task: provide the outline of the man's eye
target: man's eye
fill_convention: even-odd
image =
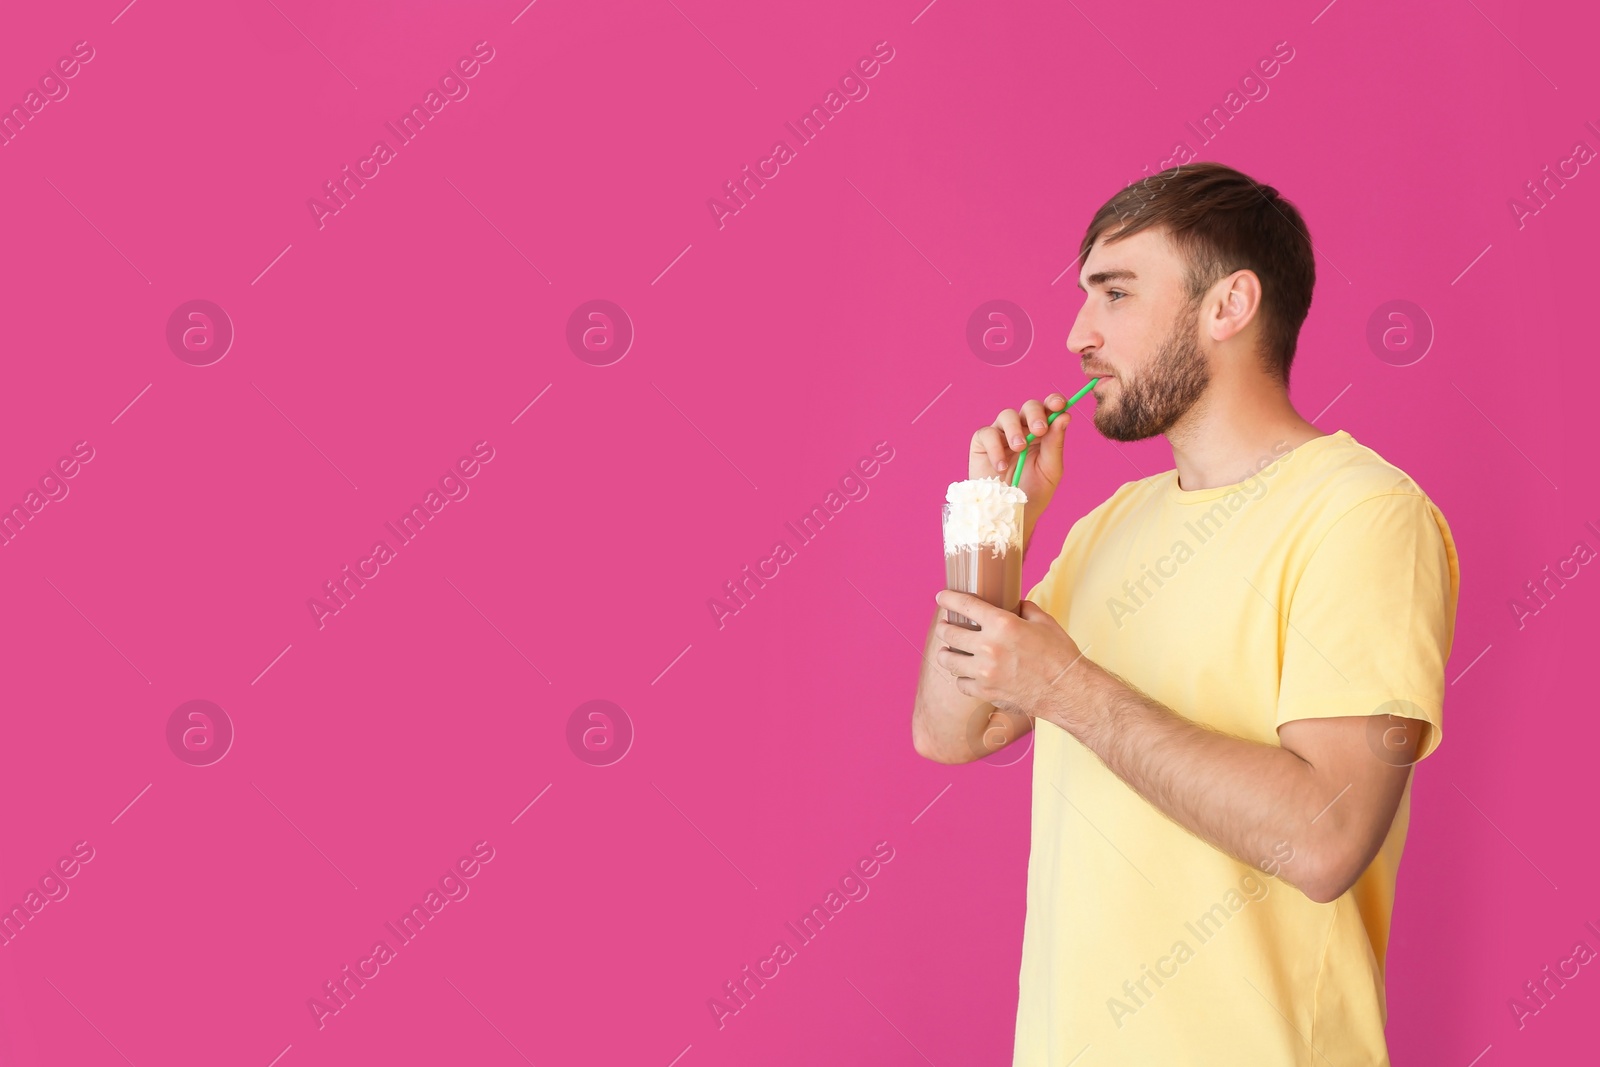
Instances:
[[[1108,290],[1108,297],[1113,303],[1117,299],[1115,298],[1128,295],[1118,290]]]

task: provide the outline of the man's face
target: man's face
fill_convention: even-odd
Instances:
[[[1067,340],[1068,349],[1080,356],[1085,375],[1102,379],[1095,387],[1096,407],[1093,418],[1097,431],[1112,440],[1135,441],[1165,433],[1196,403],[1210,382],[1210,367],[1198,343],[1197,304],[1186,294],[1184,261],[1163,231],[1151,228],[1110,245],[1098,239],[1081,269],[1079,286],[1087,295]]]

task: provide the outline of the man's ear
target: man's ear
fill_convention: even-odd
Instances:
[[[1212,297],[1206,308],[1205,325],[1211,340],[1225,342],[1242,333],[1257,318],[1262,298],[1261,282],[1253,270],[1244,269],[1235,272],[1217,283],[1212,290]]]

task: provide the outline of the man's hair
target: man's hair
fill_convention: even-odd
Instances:
[[[1085,261],[1096,240],[1104,236],[1107,244],[1157,226],[1167,233],[1187,262],[1187,289],[1191,302],[1198,301],[1215,282],[1236,271],[1248,268],[1258,276],[1262,289],[1263,358],[1269,370],[1286,385],[1301,328],[1311,304],[1315,280],[1315,265],[1309,231],[1298,209],[1272,187],[1255,182],[1243,173],[1216,162],[1200,162],[1171,168],[1125,187],[1105,203],[1093,217],[1080,245],[1079,262]]]

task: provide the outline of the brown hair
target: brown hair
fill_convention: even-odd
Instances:
[[[1299,332],[1310,308],[1315,280],[1315,263],[1308,229],[1297,208],[1270,186],[1260,184],[1238,171],[1218,163],[1202,162],[1176,166],[1125,187],[1105,203],[1093,217],[1080,245],[1079,262],[1085,261],[1096,240],[1105,235],[1107,244],[1157,226],[1166,232],[1187,260],[1187,288],[1191,301],[1198,301],[1216,281],[1245,268],[1256,273],[1262,286],[1263,359],[1279,379],[1287,384]]]

